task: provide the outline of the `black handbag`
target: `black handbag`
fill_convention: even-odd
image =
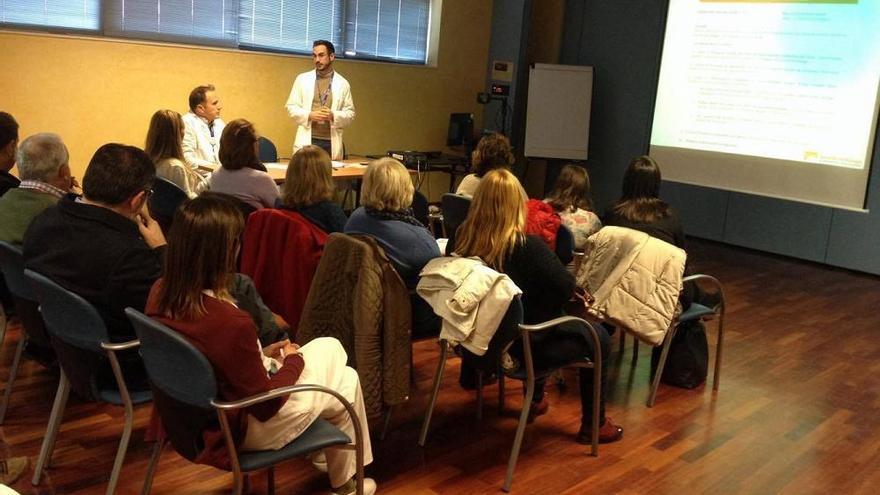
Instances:
[[[687,389],[693,389],[704,383],[707,377],[708,365],[708,342],[702,321],[697,320],[680,324],[671,344],[661,379],[663,383]],[[651,377],[654,377],[662,350],[662,346],[652,349],[651,370]]]

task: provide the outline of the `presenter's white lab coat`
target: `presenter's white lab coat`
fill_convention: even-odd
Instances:
[[[292,87],[286,106],[288,112],[298,126],[294,144],[293,152],[311,143],[311,124],[309,117],[314,97],[316,78],[316,71],[312,70],[298,75]],[[330,127],[332,154],[331,159],[336,160],[343,160],[343,143],[342,139],[343,129],[353,121],[355,116],[355,109],[348,81],[335,71],[331,85],[331,92],[332,96],[331,109],[334,117]]]

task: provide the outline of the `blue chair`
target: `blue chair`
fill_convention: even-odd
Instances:
[[[184,338],[169,328],[131,308],[127,308],[126,313],[135,328],[141,343],[140,352],[146,366],[155,398],[155,406],[160,416],[169,441],[179,454],[191,461],[197,457],[203,448],[202,432],[209,424],[219,422],[229,451],[234,479],[234,494],[241,494],[243,486],[243,473],[268,468],[269,493],[274,493],[274,465],[290,458],[299,457],[327,448],[355,449],[357,462],[357,494],[363,495],[363,435],[354,407],[337,392],[317,385],[301,384],[281,388],[234,402],[223,402],[218,400],[217,382],[211,365],[203,354]],[[318,392],[330,394],[341,402],[353,419],[356,438],[353,446],[348,436],[325,420],[318,418],[297,438],[281,449],[273,451],[239,452],[235,446],[227,415],[228,411],[239,410],[264,401],[299,392]],[[166,440],[160,440],[154,446],[142,493],[149,493],[155,468]]]
[[[258,138],[258,153],[260,162],[265,163],[273,163],[278,162],[277,148],[272,141],[262,136]]]
[[[519,421],[509,459],[503,490],[509,492],[531,406],[536,381],[550,376],[558,369],[565,367],[581,367],[594,369],[591,455],[598,456],[599,415],[600,411],[602,358],[599,337],[592,325],[583,319],[567,316],[558,318],[535,325],[523,325],[523,308],[520,298],[516,297],[512,302],[483,359],[491,363],[500,363],[500,358],[518,339],[522,342],[523,364],[516,369],[508,371],[496,365],[502,371],[499,375],[499,412],[504,408],[504,376],[524,382],[526,390]],[[573,322],[584,326],[590,335],[593,347],[596,351],[594,360],[583,359],[552,368],[544,369],[536,369],[533,361],[530,340],[530,333],[549,329],[558,325]],[[441,338],[440,342],[441,350],[437,369],[435,373],[431,396],[420,433],[419,445],[424,447],[433,411],[437,398],[449,347],[449,342]],[[481,384],[478,379],[478,391]]]
[[[116,353],[136,348],[139,344],[136,340],[123,343],[110,343],[106,327],[96,309],[83,298],[62,287],[43,275],[26,269],[24,273],[35,294],[61,368],[60,380],[48,425],[32,480],[32,485],[38,485],[44,468],[49,466],[57,434],[71,387],[85,399],[125,406],[125,419],[123,431],[106,491],[108,495],[114,492],[130,439],[133,419],[133,405],[150,401],[152,397],[149,391],[129,391]],[[103,386],[98,379],[108,360],[115,380],[116,387]]]
[[[566,226],[564,224],[560,224],[557,231],[555,252],[562,263],[566,265],[574,260],[575,253],[575,248],[573,232]]]
[[[451,193],[445,193],[441,198],[441,208],[443,216],[443,227],[449,239],[454,239],[457,229],[465,220],[471,204],[471,199],[467,197]]]
[[[21,249],[5,242],[0,241],[0,268],[14,300],[16,312],[24,330],[17,344],[4,393],[2,406],[0,406],[0,426],[4,422],[14,382],[18,374],[20,363],[25,347],[35,347],[46,351],[40,362],[45,366],[51,366],[54,362],[54,354],[51,350],[47,333],[37,304],[36,298],[24,276],[24,265]],[[0,334],[0,342],[5,336],[5,326]]]
[[[156,177],[152,187],[153,192],[149,199],[149,207],[150,213],[160,225],[163,231],[167,233],[170,228],[174,215],[176,211],[182,203],[188,199],[187,194],[178,186],[172,182],[162,177]]]

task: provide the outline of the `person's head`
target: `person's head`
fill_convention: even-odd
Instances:
[[[406,210],[411,206],[414,192],[414,187],[409,173],[402,163],[390,157],[384,157],[370,162],[364,174],[361,191],[361,201],[364,206],[371,209],[382,211],[396,212]]]
[[[214,86],[209,84],[199,86],[193,89],[189,96],[189,107],[192,112],[212,123],[219,116],[222,109],[222,104]]]
[[[637,157],[631,161],[624,175],[621,198],[612,208],[615,215],[636,222],[651,222],[669,215],[669,206],[659,198],[661,179],[661,174],[659,166],[651,157],[645,155]]]
[[[137,147],[114,143],[102,145],[95,153],[85,172],[82,183],[83,194],[86,200],[109,207],[123,214],[131,216],[139,212],[150,196],[156,173],[155,166],[145,152]]]
[[[236,119],[227,124],[222,133],[220,141],[219,159],[223,167],[230,170],[235,170],[246,168],[262,169],[258,154],[258,136],[253,124],[244,119]]]
[[[154,162],[169,158],[184,159],[182,149],[182,140],[184,133],[184,124],[180,114],[172,110],[159,110],[152,115],[146,139],[145,151]]]
[[[502,168],[488,172],[483,178],[475,193],[466,219],[457,230],[456,236],[455,253],[464,256],[478,256],[489,266],[499,271],[503,271],[503,260],[525,236],[525,205],[521,192],[521,185],[515,176],[508,170]]]
[[[325,40],[315,40],[313,43],[312,57],[316,70],[320,73],[325,73],[329,71],[335,58],[335,48],[332,42]]]
[[[205,309],[202,300],[202,290],[212,290],[219,298],[229,298],[229,288],[236,269],[236,262],[244,221],[240,211],[231,198],[219,194],[206,192],[195,198],[184,202],[175,214],[169,234],[162,283],[158,295],[158,307],[160,312],[176,319],[192,319],[204,315]]]
[[[567,164],[561,170],[552,190],[547,197],[547,202],[557,211],[575,211],[576,207],[589,210],[591,205],[590,194],[591,190],[589,176],[585,168],[577,165]]]
[[[492,170],[500,168],[508,168],[512,166],[514,158],[508,138],[502,134],[498,133],[492,133],[483,137],[479,142],[472,155],[472,162],[473,170],[477,177],[482,177],[487,173]]]
[[[335,190],[332,178],[332,164],[329,156],[321,147],[309,145],[298,150],[293,156],[288,166],[284,184],[281,191],[281,200],[283,204],[293,207],[304,207],[332,199]]]
[[[0,112],[0,171],[8,171],[14,166],[15,162],[16,149],[18,142],[18,132],[19,126],[15,119],[9,114],[5,112]]]
[[[18,149],[16,160],[21,180],[35,180],[50,184],[65,191],[69,190],[71,186],[71,174],[69,166],[69,155],[68,150],[58,135],[50,133],[39,133],[24,139]]]

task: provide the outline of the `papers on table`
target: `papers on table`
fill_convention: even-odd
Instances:
[[[341,161],[338,161],[334,160],[330,163],[332,164],[332,168],[337,169],[343,168],[347,166],[347,164]]]
[[[268,169],[281,170],[287,171],[287,163],[275,162],[267,162],[262,164]]]

